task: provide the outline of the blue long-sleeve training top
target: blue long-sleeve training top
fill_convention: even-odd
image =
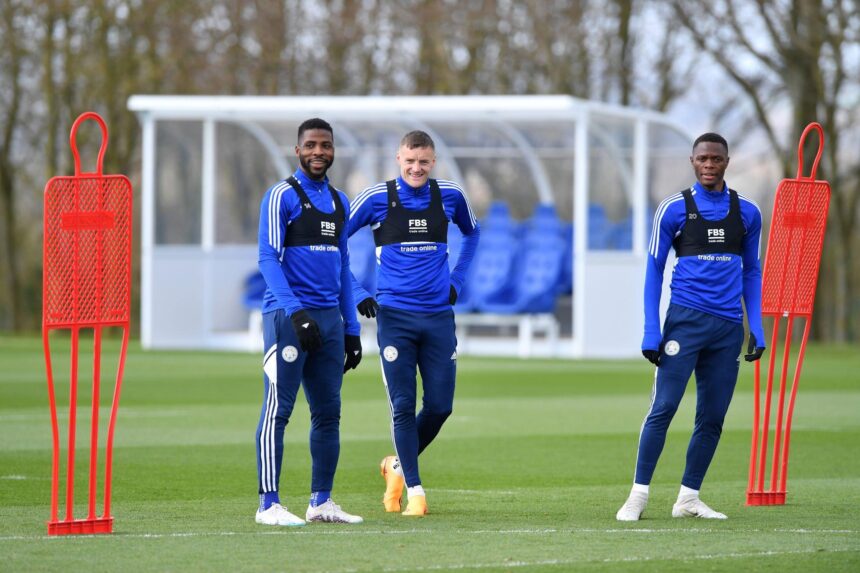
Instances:
[[[452,284],[459,294],[478,244],[480,227],[462,187],[450,181],[437,180],[441,195],[444,213],[448,220],[457,225],[464,238],[455,268],[449,272],[447,244],[429,243],[404,247],[402,243],[386,245],[377,248],[377,300],[380,305],[418,312],[434,312],[450,308],[449,293]],[[387,188],[384,182],[364,190],[353,200],[348,229],[349,236],[368,224],[375,230],[388,215]],[[429,208],[431,197],[429,182],[420,188],[412,188],[398,176],[396,183],[398,197],[405,209],[417,211]],[[371,295],[352,277],[354,299],[359,302]]]
[[[303,213],[297,192],[284,180],[272,186],[262,199],[258,239],[259,253],[259,267],[267,285],[263,301],[263,313],[282,308],[288,316],[303,308],[329,308],[340,306],[346,334],[358,335],[360,330],[352,292],[346,226],[341,231],[337,245],[284,246],[288,226]],[[333,213],[335,209],[327,179],[316,181],[308,178],[300,168],[293,175],[316,209],[324,213]],[[346,220],[349,220],[349,201],[345,194],[338,190],[337,195],[343,205]]]
[[[765,347],[761,311],[761,286],[760,239],[762,224],[761,212],[753,201],[738,193],[740,211],[744,232],[741,244],[741,254],[717,253],[677,257],[670,285],[672,303],[736,322],[743,322],[742,297],[746,307],[749,326],[759,347]],[[674,240],[682,233],[688,216],[683,195],[679,193],[669,197],[661,203],[655,213],[647,260],[644,295],[645,323],[642,349],[657,350],[662,339],[659,317],[659,308],[665,264]],[[727,185],[720,191],[708,191],[697,182],[690,190],[698,211],[705,220],[716,221],[726,218],[730,208],[730,193]]]

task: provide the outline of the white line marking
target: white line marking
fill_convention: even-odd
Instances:
[[[278,528],[244,532],[185,532],[163,533],[115,533],[108,535],[51,536],[45,535],[21,536],[0,536],[0,541],[58,539],[129,539],[136,538],[149,539],[172,538],[213,537],[272,535],[383,535],[418,534],[427,535],[451,533],[458,535],[481,534],[514,535],[521,534],[534,535],[557,534],[586,534],[590,533],[609,534],[654,534],[675,533],[680,534],[737,533],[741,534],[754,533],[834,534],[859,534],[860,530],[834,529],[759,529],[736,531],[717,528],[688,529],[612,528],[556,528],[467,530],[450,532],[425,529],[388,530],[355,528],[334,530],[321,530],[314,527],[306,528]]]
[[[430,491],[433,493],[459,494],[470,495],[515,495],[517,492],[510,490],[481,490],[459,489],[444,489],[430,488],[426,491]]]

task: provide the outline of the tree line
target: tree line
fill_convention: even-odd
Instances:
[[[754,129],[761,130],[786,176],[793,176],[794,146],[803,127],[811,120],[822,122],[828,138],[820,174],[831,181],[833,196],[816,308],[815,336],[828,340],[856,340],[860,328],[860,265],[853,260],[860,247],[857,226],[860,197],[860,156],[854,150],[860,142],[860,0],[609,0],[245,0],[1,0],[0,5],[0,330],[33,330],[39,325],[41,292],[41,192],[48,177],[74,172],[67,137],[72,122],[82,110],[97,110],[110,125],[111,139],[104,172],[129,174],[138,189],[140,126],[125,105],[131,94],[316,95],[361,95],[562,94],[668,112],[682,98],[710,99],[715,88],[725,91],[722,107],[702,107],[714,127],[736,141]],[[96,145],[97,134],[81,131],[80,145]]]

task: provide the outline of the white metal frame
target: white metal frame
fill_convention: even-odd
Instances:
[[[573,121],[575,126],[573,198],[575,205],[587,205],[589,193],[589,134],[594,116],[628,119],[634,126],[632,194],[633,232],[633,252],[597,252],[588,250],[588,209],[574,209],[574,249],[573,339],[570,348],[560,349],[559,354],[577,357],[600,356],[627,356],[639,348],[635,345],[598,340],[592,336],[598,315],[609,316],[620,309],[618,303],[601,308],[587,308],[601,285],[589,281],[589,274],[602,265],[612,277],[621,269],[637,267],[637,276],[641,277],[645,258],[645,218],[647,206],[648,124],[659,124],[687,137],[686,130],[659,113],[582,100],[566,96],[511,96],[341,97],[164,96],[134,95],[128,101],[128,108],[137,113],[143,128],[142,162],[141,337],[143,346],[148,348],[158,344],[152,335],[153,254],[155,249],[156,122],[168,120],[195,120],[203,122],[202,225],[201,249],[205,257],[204,274],[211,279],[210,255],[215,248],[216,182],[216,121],[242,125],[266,147],[279,173],[287,163],[278,160],[271,138],[261,137],[256,121],[287,120],[300,121],[308,117],[321,116],[332,122],[360,119],[364,121],[398,121],[408,125],[426,126],[426,122],[484,122],[502,130],[528,161],[540,200],[550,202],[552,198],[548,178],[525,138],[509,123],[515,121]],[[637,302],[626,305],[640,310],[636,320],[641,322],[641,289],[634,293]],[[211,296],[205,280],[202,296],[205,302]],[[205,341],[203,346],[218,347],[211,341]],[[212,330],[204,325],[204,333]],[[633,285],[622,285],[629,290]]]

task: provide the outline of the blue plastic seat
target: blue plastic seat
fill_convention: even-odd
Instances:
[[[505,229],[516,232],[518,224],[511,216],[507,203],[497,200],[491,203],[485,216],[481,221],[482,229]]]
[[[267,288],[267,285],[263,276],[259,270],[255,270],[246,277],[244,281],[242,300],[243,306],[248,310],[257,310],[262,309],[264,295]]]
[[[539,313],[550,312],[554,310],[561,280],[566,247],[564,240],[556,228],[532,228],[525,238],[514,269],[514,279],[510,289],[503,291],[492,297],[483,305],[482,311],[505,314],[522,313]]]
[[[632,218],[628,217],[612,225],[612,241],[611,246],[618,250],[632,250],[633,236],[633,231],[632,227],[633,223]]]
[[[540,227],[547,231],[560,229],[562,222],[555,209],[554,205],[546,203],[537,203],[531,216],[526,222],[527,232],[533,229]]]
[[[554,310],[562,275],[563,261],[566,250],[565,242],[557,232],[534,235],[528,238],[521,261],[519,279],[517,285],[517,298],[518,312],[538,313],[543,312],[550,312]]]
[[[609,242],[612,231],[612,227],[607,218],[603,205],[591,203],[588,207],[588,248],[592,250],[602,250],[610,248]]]
[[[515,234],[513,225],[492,225],[488,222],[486,226],[482,226],[481,238],[472,265],[467,283],[469,308],[482,311],[489,300],[500,296],[510,287],[512,280],[512,272],[518,247],[518,240]],[[459,307],[465,307],[465,299]]]

